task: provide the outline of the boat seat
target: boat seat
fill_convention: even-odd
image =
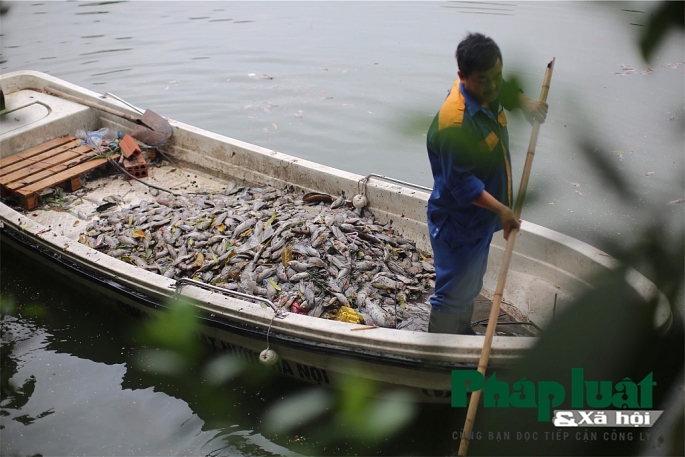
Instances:
[[[107,158],[94,158],[99,154],[86,145],[83,145],[83,141],[72,136],[66,136],[55,139],[0,160],[0,188],[3,196],[18,195],[22,209],[30,210],[38,206],[38,196],[41,191],[50,187],[59,186],[70,192],[81,188],[80,174],[92,170],[107,163]]]

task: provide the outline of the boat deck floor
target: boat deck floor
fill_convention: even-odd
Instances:
[[[143,200],[151,201],[155,199],[151,194],[151,189],[140,182],[125,179],[123,175],[109,171],[96,170],[82,177],[82,187],[74,192],[63,192],[57,188],[47,189],[43,191],[36,207],[24,213],[37,222],[61,235],[77,240],[85,233],[90,220],[104,213],[97,212],[108,201],[112,207],[108,212],[133,205]],[[164,161],[149,164],[147,177],[143,181],[159,187],[186,194],[206,194],[220,192],[227,188],[228,182],[194,170],[184,169]],[[397,329],[420,331],[427,331],[430,308],[427,295],[418,302],[414,302],[404,310],[399,310],[404,317],[398,321]],[[485,333],[491,301],[481,294],[476,300],[473,318],[474,330],[479,333]],[[509,335],[532,336],[537,333],[527,325],[516,325],[510,326],[500,325],[497,330],[497,335]],[[502,311],[498,322],[514,322],[513,318]],[[160,196],[167,195],[161,191]]]

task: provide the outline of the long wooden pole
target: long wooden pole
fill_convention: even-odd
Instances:
[[[500,310],[504,289],[518,229],[513,229],[509,234],[500,271],[486,331],[484,343],[479,362],[478,370],[484,377],[489,361],[492,343]],[[540,124],[536,119],[533,123],[533,127],[514,211],[516,219],[520,219],[536,147]],[[458,453],[459,456],[466,456],[470,441],[469,437],[472,431],[482,391],[482,389],[472,392],[470,399],[462,437]],[[541,100],[546,101],[549,90],[555,59],[553,59],[547,66],[540,96]]]
[[[71,95],[50,87],[45,87],[45,92],[49,94],[82,104],[105,112],[122,118],[138,125],[140,125],[154,131],[154,129],[146,124],[140,119],[134,117],[128,114],[88,100],[83,98]]]

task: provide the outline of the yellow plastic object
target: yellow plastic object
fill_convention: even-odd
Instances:
[[[362,316],[353,309],[349,307],[345,306],[341,306],[336,312],[335,316],[335,320],[352,323],[354,324],[358,324],[362,322]]]

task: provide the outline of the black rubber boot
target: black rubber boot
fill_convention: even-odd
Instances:
[[[462,335],[476,335],[475,331],[471,328],[471,319],[473,311],[473,306],[472,304],[466,312],[460,314],[439,312],[431,308],[428,330],[429,333],[464,334]]]

